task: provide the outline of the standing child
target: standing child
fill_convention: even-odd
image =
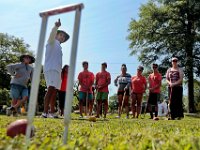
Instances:
[[[65,100],[66,92],[67,84],[68,74],[68,70],[69,66],[67,65],[66,65],[62,68],[61,77],[62,80],[61,87],[58,93],[59,95],[59,104],[60,112],[60,116],[63,116],[64,114],[64,108]]]
[[[106,71],[107,65],[107,63],[102,63],[101,68],[101,72],[98,72],[96,75],[96,81],[97,97],[97,118],[99,118],[100,111],[102,108],[102,103],[104,103],[104,118],[106,118],[106,116],[108,108],[108,92],[109,94],[108,85],[109,85],[111,81],[111,77],[109,72]]]
[[[21,55],[20,58],[21,63],[11,64],[7,66],[8,73],[10,73],[12,77],[11,82],[10,81],[11,85],[10,94],[12,99],[11,106],[8,110],[10,113],[17,114],[18,107],[22,106],[20,105],[26,102],[28,98],[28,90],[27,85],[30,80],[31,80],[33,72],[33,67],[29,65],[35,62],[35,58],[30,55],[26,54],[28,55]]]
[[[91,116],[92,112],[92,106],[93,108],[92,103],[93,105],[92,98],[93,100],[92,95],[92,86],[94,82],[94,74],[92,72],[88,71],[88,62],[86,61],[85,60],[82,64],[84,70],[83,71],[79,73],[78,78],[80,87],[79,88],[79,105],[80,113],[80,117],[83,117],[82,112],[83,114],[83,106],[86,106],[86,110],[85,112],[87,116],[87,112],[88,108],[86,105],[87,102],[89,105],[89,113]]]
[[[61,44],[65,42],[69,39],[69,35],[64,31],[62,30],[58,30],[58,29],[61,25],[60,18],[56,23],[55,21],[55,25],[52,30],[46,46],[45,60],[44,65],[44,74],[47,87],[48,88],[44,99],[44,111],[41,116],[41,117],[45,118],[49,117],[50,118],[57,118],[57,116],[55,113],[55,105],[56,95],[57,89],[60,89],[61,81],[62,61],[62,49]],[[50,106],[50,113],[48,112],[49,110],[49,104]]]

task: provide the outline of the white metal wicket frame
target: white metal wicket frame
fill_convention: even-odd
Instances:
[[[31,89],[30,100],[28,108],[28,113],[27,117],[28,123],[26,131],[26,144],[28,145],[30,144],[31,130],[35,114],[37,98],[38,94],[38,90],[40,78],[41,69],[42,65],[42,61],[44,45],[45,40],[46,30],[48,18],[50,16],[68,12],[75,11],[75,19],[73,32],[72,43],[70,61],[69,67],[67,92],[65,100],[64,119],[64,130],[63,143],[66,144],[67,142],[68,132],[69,122],[70,124],[71,111],[73,96],[73,90],[74,80],[76,61],[78,42],[79,30],[80,26],[81,12],[84,7],[84,6],[81,2],[80,4],[76,4],[63,6],[52,9],[45,11],[39,13],[40,17],[42,17],[42,21],[40,33],[39,41],[36,60],[35,65],[32,82],[31,85]]]

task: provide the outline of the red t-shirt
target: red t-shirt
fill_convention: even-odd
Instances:
[[[149,87],[152,88],[156,86],[161,82],[162,78],[161,74],[159,73],[153,73],[151,74],[150,74],[148,79],[149,81]],[[160,93],[160,86],[158,87],[151,92],[155,93]]]
[[[94,74],[91,72],[87,71],[83,71],[79,73],[78,78],[80,84],[79,89],[79,91],[83,92],[87,92],[92,93],[92,86],[94,82]],[[85,87],[81,86],[81,84],[87,87],[89,87],[89,92],[87,88],[86,90]]]
[[[135,93],[144,93],[145,91],[146,82],[146,78],[143,76],[134,76],[131,78],[132,92]]]
[[[64,73],[61,77],[62,80],[61,85],[60,91],[66,91],[67,85],[67,77],[68,79],[67,73]]]
[[[103,85],[108,84],[109,80],[110,82],[111,77],[109,72],[105,71],[101,72],[98,72],[96,75],[96,84],[99,86]],[[98,92],[110,92],[108,90],[108,86],[109,85],[105,86],[102,88],[98,89]]]

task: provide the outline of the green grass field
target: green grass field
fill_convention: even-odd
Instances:
[[[63,126],[63,119],[49,119],[35,118],[34,124],[36,128],[36,132],[34,137],[31,141],[30,149],[34,150],[39,149],[43,150],[58,149],[84,149],[82,150],[91,149],[105,149],[109,150],[116,149],[116,150],[121,149],[136,150],[140,149],[142,150],[151,149],[156,150],[160,149],[167,150],[177,150],[181,149],[188,150],[200,150],[200,119],[187,117],[182,120],[164,120],[154,121],[146,118],[144,119],[125,119],[125,117],[120,119],[115,119],[114,116],[108,116],[109,120],[104,120],[100,119],[95,122],[90,122],[87,120],[79,120],[77,115],[73,115],[72,120],[70,125],[70,129],[69,140],[67,145],[62,145],[62,140],[64,127]],[[6,136],[6,128],[9,123],[15,120],[24,117],[15,118],[1,115],[0,118],[0,149],[18,149],[20,150],[25,148],[25,136],[19,136],[12,139]]]

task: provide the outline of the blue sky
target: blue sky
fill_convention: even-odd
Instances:
[[[19,37],[24,39],[25,43],[29,44],[36,55],[38,43],[41,23],[41,19],[39,16],[39,12],[56,7],[76,3],[84,3],[85,7],[82,12],[81,23],[79,38],[78,53],[77,58],[76,73],[75,80],[79,72],[82,71],[82,61],[87,60],[89,63],[89,70],[95,74],[100,70],[102,62],[107,62],[108,66],[107,70],[111,73],[112,82],[109,87],[111,96],[116,92],[116,88],[113,83],[113,81],[120,72],[121,63],[127,64],[128,72],[133,76],[136,72],[136,67],[140,64],[137,59],[137,56],[130,56],[129,41],[125,40],[128,35],[128,28],[131,18],[138,19],[139,7],[147,2],[147,0],[102,0],[98,1],[86,0],[69,0],[67,1],[59,0],[7,0],[0,2],[0,14],[1,25],[0,32]],[[47,41],[51,29],[54,25],[54,23],[59,17],[62,23],[61,29],[66,30],[71,36],[72,34],[75,12],[63,14],[50,17],[48,20],[47,32],[45,41]],[[71,39],[66,43],[62,44],[63,50],[63,64],[69,64],[69,59],[71,47]]]

